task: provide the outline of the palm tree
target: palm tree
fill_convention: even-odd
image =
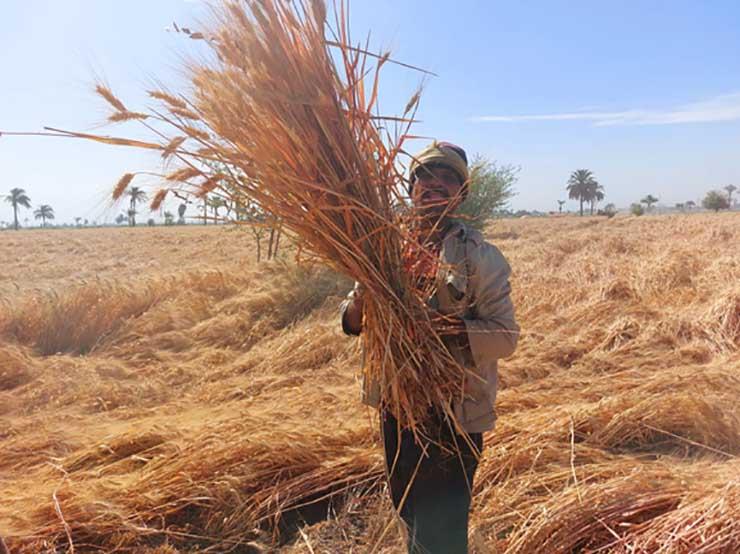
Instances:
[[[593,215],[594,207],[595,204],[603,200],[605,197],[604,189],[599,183],[594,180],[589,187],[588,196],[588,200],[590,203],[590,215]]]
[[[728,194],[728,203],[731,209],[732,205],[732,195],[737,189],[738,188],[734,185],[731,184],[724,187]]]
[[[132,227],[136,225],[135,217],[136,213],[136,204],[140,202],[144,202],[146,200],[147,196],[144,190],[137,186],[133,186],[128,189],[126,193],[130,200],[130,207],[128,212],[129,218],[129,222]]]
[[[31,209],[30,199],[23,188],[13,188],[8,195],[5,196],[5,201],[12,204],[14,213],[14,227],[17,231],[19,227],[18,222],[18,208],[19,206]]]
[[[650,194],[647,195],[647,196],[643,198],[640,202],[647,205],[647,211],[650,211],[652,204],[653,204],[657,203],[659,199],[655,197]]]
[[[566,189],[569,194],[569,198],[579,200],[580,204],[580,215],[583,216],[583,206],[584,202],[589,201],[593,189],[595,184],[597,185],[596,181],[591,171],[586,169],[580,169],[573,172],[569,178]]]
[[[46,220],[52,220],[55,218],[53,208],[49,205],[41,205],[34,211],[34,215],[35,219],[42,219],[42,226],[46,228]]]
[[[563,205],[567,202],[564,200],[557,200],[557,201],[559,208],[558,212],[561,213],[562,213]]]

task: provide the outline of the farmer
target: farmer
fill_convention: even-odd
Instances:
[[[433,320],[448,348],[460,365],[478,377],[466,379],[464,399],[452,400],[453,413],[465,435],[459,434],[440,410],[431,413],[425,427],[428,437],[423,445],[418,444],[411,430],[399,428],[396,418],[385,410],[380,415],[390,493],[394,504],[408,529],[408,553],[466,553],[469,510],[473,480],[482,448],[482,433],[493,428],[496,417],[494,407],[497,384],[497,360],[511,355],[515,350],[519,332],[510,295],[510,267],[499,250],[485,241],[479,232],[449,217],[467,196],[469,175],[466,153],[461,147],[445,142],[434,142],[417,155],[410,166],[409,192],[417,218],[413,236],[419,236],[421,245],[407,245],[404,258],[406,270],[413,272],[418,282],[430,284],[436,289],[428,302]],[[355,335],[361,333],[364,292],[357,283],[341,307],[344,333]],[[375,407],[380,407],[378,383],[364,383],[363,402]]]

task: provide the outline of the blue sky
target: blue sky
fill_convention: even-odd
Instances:
[[[397,59],[434,71],[439,77],[426,79],[417,133],[450,140],[501,163],[522,167],[513,208],[555,210],[570,172],[582,166],[591,169],[606,189],[607,200],[623,207],[651,192],[667,204],[699,198],[709,189],[740,182],[740,3],[729,1],[632,1],[620,2],[550,1],[478,1],[354,0],[350,15],[357,41],[371,30],[371,44],[380,49],[390,48]],[[97,129],[109,133],[132,134],[137,130],[126,126],[100,128],[108,110],[91,92],[95,77],[102,77],[132,108],[147,104],[142,92],[157,78],[166,83],[182,82],[181,60],[199,53],[197,44],[166,30],[172,23],[195,26],[208,15],[203,2],[182,0],[0,0],[0,130],[39,130],[45,125],[77,130]],[[0,195],[16,185],[26,189],[34,204],[51,203],[62,222],[77,216],[100,220],[115,217],[119,209],[106,209],[109,190],[124,171],[158,169],[157,155],[71,140],[0,137]],[[382,107],[386,113],[399,113],[422,78],[418,73],[391,67],[383,81]],[[0,221],[12,218],[8,204],[0,204]]]

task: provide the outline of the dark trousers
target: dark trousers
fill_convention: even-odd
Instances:
[[[388,412],[381,414],[381,429],[384,445],[389,486],[393,503],[408,529],[408,552],[412,554],[467,554],[467,531],[473,479],[482,445],[482,433],[467,434],[468,442],[463,435],[457,434],[441,416],[434,414],[426,428],[428,438],[418,444],[410,430],[399,430],[396,418]]]

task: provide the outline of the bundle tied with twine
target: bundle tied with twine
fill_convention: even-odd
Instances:
[[[413,225],[409,210],[403,210],[402,175],[399,164],[419,100],[418,92],[411,98],[400,118],[377,115],[380,69],[391,61],[388,54],[376,55],[359,46],[352,46],[344,2],[335,7],[335,24],[329,26],[324,2],[241,1],[228,3],[215,10],[215,32],[190,35],[206,42],[216,55],[213,62],[189,67],[194,92],[186,96],[158,90],[148,92],[162,107],[145,113],[130,110],[104,85],[97,90],[115,110],[110,121],[138,120],[160,138],[150,142],[51,130],[62,135],[161,150],[163,158],[178,160],[181,167],[165,177],[169,185],[155,194],[151,209],[157,209],[169,194],[219,195],[247,214],[253,205],[281,221],[309,250],[337,270],[362,284],[366,291],[362,338],[365,352],[364,377],[380,385],[381,403],[397,417],[401,426],[418,431],[432,406],[440,408],[452,417],[451,401],[462,394],[464,373],[433,328],[425,303],[429,290],[403,268],[403,252]],[[113,197],[120,197],[134,176],[127,173],[116,186]]]

